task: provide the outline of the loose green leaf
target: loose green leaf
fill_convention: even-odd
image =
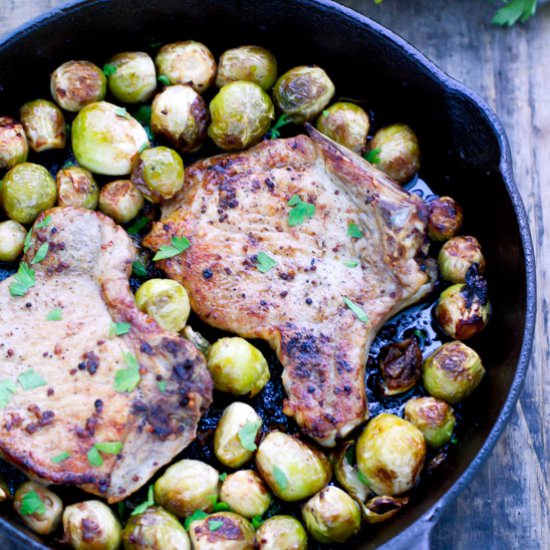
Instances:
[[[150,485],[148,489],[147,499],[135,508],[130,515],[136,515],[140,514],[144,512],[149,508],[155,505],[154,492],[154,486]]]
[[[166,86],[170,86],[171,82],[168,76],[162,74],[158,76],[158,81],[162,84]]]
[[[136,358],[132,353],[126,352],[124,358],[128,368],[117,370],[115,376],[115,390],[118,392],[131,392],[136,388],[140,381],[139,365]]]
[[[257,448],[255,441],[259,429],[261,425],[260,420],[255,422],[249,422],[245,423],[238,433],[238,437],[242,445],[246,450],[251,451],[255,451]]]
[[[99,442],[94,445],[97,450],[103,453],[117,455],[115,454],[119,454],[122,449],[123,444],[119,441],[107,441],[103,442]]]
[[[322,112],[322,116],[325,118],[329,116],[329,114],[330,114],[328,110],[323,110]]]
[[[224,472],[219,475],[219,480],[223,482],[227,478],[228,474],[225,472]]]
[[[344,263],[345,266],[350,268],[354,268],[360,265],[360,261],[356,259],[352,259],[350,260],[346,260]]]
[[[360,481],[365,485],[369,486],[369,481],[367,477],[363,474],[361,470],[358,469],[357,472],[357,476]]]
[[[11,399],[13,395],[17,390],[16,383],[11,380],[0,380],[0,409],[5,408]]]
[[[503,26],[512,26],[519,21],[525,23],[531,16],[535,15],[537,7],[537,0],[507,0],[504,6],[497,10],[492,20],[492,24]]]
[[[17,274],[14,277],[14,281],[9,288],[11,296],[18,297],[26,295],[30,288],[35,285],[35,271],[24,262],[22,262],[19,266]]]
[[[46,242],[40,246],[31,262],[31,265],[33,265],[40,262],[44,260],[49,250],[49,244],[50,243]]]
[[[109,333],[110,336],[121,336],[126,334],[130,331],[131,327],[131,323],[123,322],[115,322],[111,324],[111,325]]]
[[[381,150],[378,148],[374,148],[366,153],[364,156],[365,159],[372,164],[378,164],[382,161],[379,157]]]
[[[264,522],[264,521],[260,515],[255,515],[251,520],[252,526],[255,528],[253,529],[258,529]]]
[[[134,261],[132,265],[132,274],[137,277],[144,278],[148,276],[148,273],[146,268],[144,264],[139,261]]]
[[[60,321],[62,318],[62,312],[61,308],[56,308],[52,310],[46,315],[46,320],[51,321]]]
[[[230,506],[225,502],[221,501],[213,504],[213,512],[229,511],[231,510]]]
[[[143,105],[145,106],[141,106],[135,114],[135,117],[142,125],[147,126],[150,124],[151,118],[151,113],[152,111],[151,106],[147,105]]]
[[[36,224],[35,229],[39,229],[47,227],[51,222],[52,219],[50,215],[48,215],[42,220],[38,223]]]
[[[261,273],[265,273],[269,271],[279,263],[264,252],[257,253],[257,268]]]
[[[276,483],[280,490],[285,490],[288,486],[288,480],[285,474],[278,466],[274,465],[273,468],[273,475]]]
[[[43,514],[46,512],[46,507],[38,494],[33,489],[23,496],[20,507],[19,511],[20,515]]]
[[[345,304],[354,314],[360,321],[364,323],[368,323],[369,319],[368,314],[359,306],[346,297],[342,297]]]
[[[294,226],[303,224],[307,218],[312,218],[315,213],[316,208],[313,204],[306,202],[302,201],[298,195],[294,195],[288,202],[288,206],[294,207],[289,211],[288,218],[288,225],[292,227]]]
[[[30,390],[46,385],[46,380],[42,376],[37,373],[32,368],[19,375],[18,381],[24,390]]]
[[[153,258],[153,261],[157,261],[173,257],[183,252],[190,247],[190,241],[184,236],[182,237],[173,237],[170,245],[163,245]]]
[[[87,456],[87,458],[90,465],[94,467],[98,467],[102,466],[104,462],[98,450],[95,446],[95,445],[88,451]]]
[[[32,229],[27,232],[24,242],[23,252],[26,254],[26,253],[30,247],[32,242]]]
[[[103,71],[104,75],[108,77],[114,75],[117,71],[117,66],[113,64],[105,64],[103,67]]]
[[[159,390],[161,393],[165,393],[167,388],[167,382],[165,381],[159,381],[157,384],[157,386]]]
[[[193,514],[185,519],[184,526],[185,529],[188,530],[193,522],[195,521],[204,519],[208,517],[208,514],[201,510],[196,510]]]
[[[69,452],[65,451],[51,458],[51,462],[55,464],[61,463],[62,462],[68,459],[71,455]]]
[[[209,519],[207,523],[210,531],[213,532],[221,528],[222,527],[224,522],[221,520],[213,519]]]
[[[352,222],[348,224],[347,235],[353,238],[362,238],[364,235],[360,227],[355,223]]]
[[[127,233],[134,235],[139,234],[142,229],[146,227],[149,222],[149,219],[145,216],[141,216],[135,220],[127,229]]]
[[[280,129],[286,125],[290,124],[291,122],[286,114],[282,114],[272,127],[267,133],[268,139],[275,139],[280,137]]]

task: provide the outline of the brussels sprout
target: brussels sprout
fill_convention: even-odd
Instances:
[[[274,86],[273,97],[276,105],[292,122],[301,123],[314,119],[328,105],[334,94],[335,90],[334,85],[324,70],[316,66],[298,66],[281,75]]]
[[[71,135],[73,151],[79,164],[95,173],[115,176],[130,174],[133,159],[138,152],[149,145],[147,135],[141,124],[127,113],[125,109],[106,102],[101,102],[88,105],[81,110],[73,122]]]
[[[209,118],[207,107],[203,99],[192,87],[184,85],[177,85],[168,87],[155,97],[152,105],[151,118],[151,128],[155,135],[164,137],[177,149],[182,152],[194,152],[200,149],[207,135],[207,129]]]
[[[157,203],[171,198],[183,187],[184,179],[184,167],[183,162],[178,153],[171,149],[162,146],[147,149],[140,153],[136,158],[133,164],[131,176],[131,180],[136,186],[150,202]]]
[[[405,418],[419,429],[423,434],[427,444],[431,447],[437,448],[447,443],[451,438],[456,421],[452,408],[445,402],[432,397],[422,397],[409,400],[405,406]]]
[[[360,436],[357,443],[357,463],[360,471],[368,483],[369,487],[378,495],[397,495],[407,491],[414,486],[423,467],[426,453],[426,445],[422,433],[411,423],[392,414],[382,413],[371,420]]]
[[[365,521],[370,524],[380,523],[388,520],[392,518],[408,504],[409,500],[407,497],[399,498],[391,496],[376,496],[362,506]]]
[[[55,182],[46,168],[36,164],[26,162],[14,166],[4,177],[0,192],[3,206],[8,217],[23,224],[31,223],[41,212],[55,205],[57,192]]]
[[[151,507],[144,512],[138,515],[131,516],[125,526],[122,533],[123,546],[125,550],[190,550],[190,544],[188,536],[185,530],[177,518],[160,507]]]
[[[236,150],[246,148],[257,143],[268,130],[274,115],[274,108],[270,98],[260,86],[252,82],[238,81],[229,84],[221,88],[209,105],[211,119],[211,123],[208,129],[208,134],[218,147],[225,150]]]
[[[441,276],[445,280],[454,283],[465,283],[467,271],[476,263],[480,273],[483,273],[485,268],[485,259],[483,255],[478,240],[471,236],[463,236],[461,237],[454,237],[443,244],[438,256],[438,265]]]
[[[149,100],[156,88],[157,82],[155,65],[152,59],[147,53],[141,52],[124,52],[115,55],[108,62],[107,67],[109,68],[108,85],[110,91],[116,99],[122,102],[132,104],[145,102]]]
[[[57,104],[66,111],[77,112],[87,105],[96,102],[100,101],[105,97],[107,85],[106,78],[101,69],[89,61],[68,61],[57,68],[51,76],[50,89],[52,96]]]
[[[285,501],[297,501],[308,497],[319,491],[331,480],[331,470],[330,465],[323,453],[307,444],[290,435],[277,431],[272,431],[265,438],[260,445],[256,454],[256,465],[262,477],[267,483],[276,496]]]
[[[42,99],[38,99],[24,104],[20,109],[20,118],[26,134],[28,143],[33,151],[40,152],[52,149],[64,149],[66,142],[66,131],[65,120],[61,111],[54,103]]]
[[[197,460],[184,459],[170,466],[154,485],[155,502],[179,517],[185,517],[197,510],[210,511],[218,497],[219,474],[217,470],[205,463]]]
[[[91,173],[86,169],[76,166],[70,166],[59,171],[56,176],[57,190],[57,202],[59,206],[70,206],[90,209],[93,210],[97,208],[99,196],[99,189]]]
[[[12,220],[8,220],[0,223],[0,261],[6,262],[10,262],[14,261],[22,254],[27,231],[20,223]]]
[[[176,332],[180,331],[185,325],[190,313],[190,305],[188,296],[184,287],[179,283],[173,280],[165,279],[150,279],[143,284],[138,290],[135,297],[137,308],[150,315],[162,328]]]
[[[413,338],[390,344],[385,346],[381,349],[378,357],[378,361],[383,379],[383,387],[384,395],[390,396],[402,393],[414,387],[419,381],[421,376],[422,354],[415,339]]]
[[[305,503],[302,514],[308,532],[319,542],[327,544],[338,542],[343,543],[359,531],[361,524],[361,514],[359,506],[347,493],[334,486],[327,486]]]
[[[282,515],[278,515],[270,518],[263,523],[256,532],[256,539],[259,550],[307,550],[307,534],[301,523],[296,519],[290,516]]]
[[[142,194],[130,180],[116,180],[105,185],[101,190],[99,197],[99,209],[119,223],[127,223],[137,216],[144,204],[144,199]]]
[[[200,351],[205,355],[207,355],[211,346],[210,342],[201,334],[193,329],[188,325],[184,327],[182,332],[182,336],[188,340]]]
[[[432,200],[428,206],[429,213],[428,218],[428,236],[431,240],[441,242],[449,239],[457,234],[463,222],[463,210],[455,200],[450,197],[445,196]]]
[[[211,52],[204,44],[193,41],[184,41],[170,44],[163,46],[158,53],[155,61],[159,75],[166,76],[171,84],[188,84],[194,88],[197,92],[202,93],[210,87],[214,81],[216,73],[216,62]]]
[[[376,165],[385,172],[398,183],[403,184],[410,180],[420,167],[420,153],[418,140],[414,132],[409,126],[402,124],[396,124],[383,128],[376,132],[368,147],[370,151],[376,150],[379,161]]]
[[[68,506],[63,514],[64,541],[71,545],[74,550],[117,550],[121,544],[121,528],[120,524],[109,507],[99,500],[90,500]]]
[[[63,509],[63,504],[60,498],[54,493],[45,487],[37,483],[31,481],[27,481],[20,485],[17,489],[14,496],[13,505],[15,510],[26,525],[35,532],[42,535],[50,534],[54,531],[60,522]]]
[[[452,404],[458,403],[471,394],[481,381],[485,373],[480,357],[474,350],[459,341],[455,341],[444,344],[440,347],[425,360],[423,367],[423,385],[429,394]]]
[[[277,75],[277,61],[273,54],[264,48],[257,46],[242,46],[237,48],[226,50],[219,59],[218,68],[216,79],[216,86],[220,88],[234,81],[249,81],[255,83],[265,90],[270,89],[275,82]]]
[[[238,337],[225,337],[216,341],[210,349],[207,365],[214,382],[214,386],[217,390],[237,395],[248,395],[252,397],[262,390],[270,378],[269,367],[262,353],[246,340]]]
[[[370,124],[369,118],[366,112],[360,107],[352,103],[343,102],[339,102],[330,106],[319,115],[316,124],[317,129],[324,134],[338,143],[347,147],[358,154],[362,152],[365,146]]]
[[[358,469],[356,459],[356,442],[350,440],[343,443],[339,450],[332,454],[333,467],[336,479],[341,486],[352,496],[361,502],[365,501],[370,492],[365,483],[361,480],[361,476]]]
[[[204,519],[193,521],[190,526],[189,532],[192,544],[193,550],[253,550],[255,547],[255,534],[252,525],[244,518],[232,512],[220,512],[211,515]]]
[[[240,470],[228,476],[223,483],[220,490],[220,500],[228,504],[231,509],[242,516],[248,518],[252,518],[255,516],[262,516],[267,510],[271,503],[271,497],[262,480],[253,470]]]
[[[23,126],[11,117],[4,116],[0,118],[0,170],[9,169],[18,164],[26,161],[28,154],[28,144]]]
[[[233,468],[237,468],[241,466],[252,458],[255,445],[254,429],[258,433],[262,424],[262,420],[252,407],[246,403],[238,402],[234,402],[225,409],[223,414],[218,423],[214,436],[214,451],[219,461],[226,466]],[[243,429],[249,432],[247,448],[244,447],[241,438],[243,438]]]

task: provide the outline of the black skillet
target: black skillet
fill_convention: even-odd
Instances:
[[[488,457],[512,413],[522,385],[530,355],[535,321],[535,267],[528,222],[513,176],[510,152],[501,124],[479,98],[439,70],[404,40],[372,21],[329,0],[96,0],[74,3],[48,13],[7,36],[0,45],[0,103],[2,114],[17,114],[17,107],[25,100],[48,96],[49,72],[68,59],[90,59],[100,64],[116,51],[151,48],[151,43],[194,38],[205,42],[217,55],[226,48],[249,43],[261,44],[275,52],[283,69],[299,64],[314,63],[322,65],[336,82],[338,96],[367,100],[367,107],[376,114],[375,125],[402,120],[416,129],[422,145],[423,163],[421,175],[437,194],[450,194],[462,204],[466,214],[465,233],[476,235],[484,246],[494,315],[486,331],[472,344],[483,358],[488,371],[484,382],[468,402],[469,414],[475,419],[475,429],[468,430],[451,456],[421,488],[420,496],[395,519],[368,532],[357,548],[429,548],[430,532],[442,511],[468,483]],[[0,517],[0,548],[46,548],[36,537],[7,517]]]

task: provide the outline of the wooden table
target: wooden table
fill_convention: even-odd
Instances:
[[[543,6],[537,16],[526,25],[504,30],[489,24],[493,8],[484,0],[386,0],[378,7],[370,0],[344,0],[346,4],[381,22],[406,38],[449,73],[476,91],[490,103],[504,124],[510,139],[517,179],[529,216],[538,261],[539,301],[535,348],[526,383],[514,416],[490,459],[460,498],[445,513],[434,533],[433,548],[439,550],[462,549],[468,550],[550,549],[550,373],[547,362],[549,356],[548,311],[549,282],[546,269],[550,264],[550,223],[543,223],[550,215],[550,5]],[[46,10],[61,4],[62,0],[0,0],[0,30],[6,31]]]

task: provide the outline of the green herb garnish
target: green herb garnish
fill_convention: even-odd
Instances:
[[[14,277],[14,281],[9,288],[11,296],[22,296],[26,295],[30,288],[35,285],[35,271],[24,262],[19,265],[18,271]]]
[[[40,246],[31,262],[31,265],[33,265],[40,262],[44,260],[49,250],[49,244],[50,243],[46,242]]]
[[[193,522],[195,521],[204,519],[208,517],[208,514],[201,510],[196,510],[193,514],[185,519],[184,526],[185,529],[188,530]]]
[[[13,395],[17,390],[16,383],[11,380],[0,380],[0,409],[5,408],[11,399]]]
[[[369,162],[372,164],[378,164],[382,161],[379,157],[379,155],[381,151],[379,148],[375,148],[371,150],[364,154],[364,158]]]
[[[90,464],[95,467],[99,467],[103,465],[104,461],[100,453],[115,455],[119,454],[122,449],[122,442],[118,441],[107,441],[105,442],[99,442],[94,444],[94,445],[87,454],[87,457]]]
[[[229,511],[231,510],[230,506],[225,502],[221,501],[219,502],[215,502],[213,505],[213,512]]]
[[[183,252],[190,247],[190,241],[184,236],[182,237],[173,237],[170,245],[162,245],[158,251],[153,258],[153,261],[157,261],[173,257]]]
[[[285,474],[278,466],[274,465],[273,468],[273,475],[276,483],[280,490],[285,490],[288,486],[288,480]]]
[[[144,126],[148,126],[150,124],[151,118],[151,113],[152,111],[151,106],[145,105],[139,108],[135,114],[135,118]]]
[[[261,273],[265,273],[269,271],[276,266],[278,262],[263,252],[261,252],[256,255],[257,261],[257,268]]]
[[[161,393],[165,393],[167,388],[167,382],[165,381],[159,381],[157,384],[157,386],[159,390]]]
[[[134,261],[132,265],[132,274],[137,277],[143,278],[148,276],[147,268],[145,266],[142,262],[138,261]]]
[[[136,388],[140,381],[140,369],[139,364],[135,356],[129,352],[124,353],[124,358],[127,368],[117,370],[115,376],[115,390],[118,392],[131,392]]]
[[[507,0],[505,5],[498,9],[492,20],[492,24],[503,26],[512,26],[518,22],[525,23],[531,16],[535,15],[537,7],[537,0]]]
[[[228,474],[225,472],[224,472],[219,475],[219,480],[223,482],[227,478]]]
[[[150,485],[148,489],[147,498],[145,501],[140,504],[132,511],[131,516],[140,514],[144,512],[149,508],[155,505],[154,492],[154,486]]]
[[[209,519],[207,523],[208,523],[208,527],[210,531],[214,532],[222,527],[224,522],[221,520],[213,519]]]
[[[307,218],[312,218],[315,213],[316,208],[313,204],[303,201],[298,195],[294,195],[288,202],[288,206],[294,207],[288,212],[288,225],[292,227],[294,226],[303,224]]]
[[[262,425],[260,421],[255,422],[246,422],[243,426],[238,432],[238,436],[239,440],[244,448],[249,451],[254,451],[258,448],[255,442],[258,431]]]
[[[108,77],[114,75],[117,71],[117,66],[113,64],[105,64],[103,67],[103,71],[104,75]]]
[[[142,216],[138,218],[126,229],[128,233],[133,235],[138,234],[145,227],[146,227],[149,222],[149,220],[146,216]]]
[[[352,260],[346,260],[344,263],[345,266],[350,268],[354,268],[361,264],[360,263],[359,260],[355,259],[350,259]]]
[[[94,467],[99,467],[103,465],[104,461],[99,452],[95,446],[94,446],[88,451],[87,456],[87,458],[90,465]]]
[[[287,114],[282,114],[272,127],[267,133],[269,139],[275,139],[280,137],[280,129],[286,125],[290,124],[293,121],[289,120],[289,119]]]
[[[35,225],[35,229],[39,229],[44,228],[50,224],[52,219],[50,215],[49,215],[45,217],[45,218]]]
[[[130,331],[131,327],[131,323],[123,322],[114,322],[116,323],[112,323],[110,328],[109,335],[112,336],[121,336],[126,334]]]
[[[255,515],[251,520],[252,526],[255,528],[253,529],[258,529],[264,522],[264,521],[260,515]]]
[[[60,321],[62,318],[62,312],[61,308],[56,308],[52,310],[46,315],[46,320],[51,321]]]
[[[360,227],[355,223],[352,222],[348,224],[347,233],[348,236],[354,238],[362,238],[364,235]]]
[[[61,463],[62,462],[68,459],[71,455],[69,452],[65,451],[51,458],[51,462],[55,464]]]
[[[158,81],[162,84],[166,86],[170,86],[171,82],[168,76],[162,74],[158,76]]]
[[[362,470],[357,469],[357,476],[360,481],[365,485],[369,486],[369,481],[367,477],[360,471]]]
[[[354,314],[361,322],[366,323],[369,321],[368,315],[360,306],[356,304],[346,297],[342,297],[345,304]]]
[[[32,368],[19,375],[18,380],[19,383],[24,390],[30,390],[46,385],[46,380],[42,376],[37,373]]]
[[[46,512],[46,507],[38,494],[33,489],[23,496],[20,507],[19,511],[20,515],[43,514]]]

